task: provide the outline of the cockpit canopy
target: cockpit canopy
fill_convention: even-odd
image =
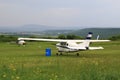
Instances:
[[[60,42],[60,45],[64,46],[68,46],[68,43],[66,42]]]

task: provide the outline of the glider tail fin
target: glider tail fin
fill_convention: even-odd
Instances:
[[[86,38],[83,42],[79,44],[79,47],[82,47],[86,49],[86,50],[89,49],[90,41],[92,37],[93,33],[91,32],[89,32]]]
[[[91,32],[89,32],[86,38],[86,40],[90,40],[92,37],[93,33]]]

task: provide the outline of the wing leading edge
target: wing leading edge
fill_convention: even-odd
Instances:
[[[86,41],[93,42],[107,42],[111,40],[69,40],[57,39],[45,39],[33,38],[18,38],[18,40],[29,40],[42,41],[46,41],[59,42],[82,42]]]

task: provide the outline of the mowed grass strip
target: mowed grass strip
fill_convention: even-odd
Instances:
[[[44,80],[120,80],[120,49],[120,41],[113,41],[115,42],[101,43],[93,43],[92,46],[102,46],[106,49],[102,50],[84,51],[80,51],[80,56],[76,56],[76,53],[66,54],[65,54],[62,56],[56,56],[57,50],[55,46],[56,43],[52,42],[28,42],[26,46],[19,46],[15,44],[7,43],[0,43],[0,80]],[[46,57],[45,54],[45,49],[47,48],[51,48],[52,52],[52,54],[50,57]]]

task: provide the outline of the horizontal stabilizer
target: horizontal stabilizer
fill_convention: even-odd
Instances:
[[[101,49],[105,49],[102,47],[89,47],[89,50],[94,50]]]

